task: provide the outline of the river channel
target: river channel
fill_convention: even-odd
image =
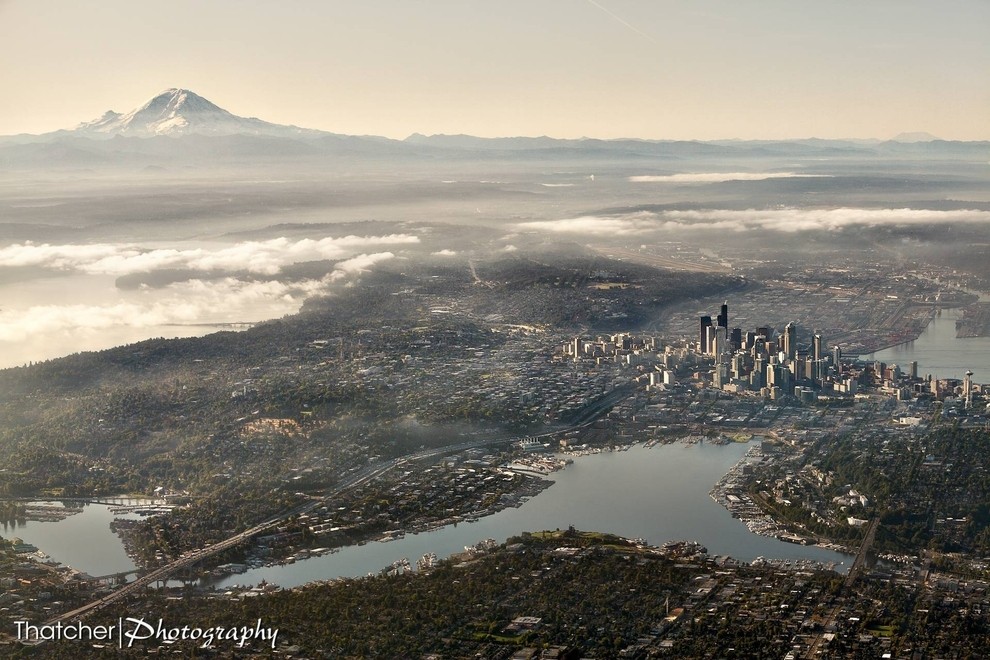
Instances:
[[[967,370],[972,370],[975,383],[990,383],[990,337],[957,338],[955,321],[962,317],[962,311],[957,309],[946,309],[936,316],[916,340],[908,342],[864,356],[863,359],[883,361],[888,364],[897,364],[905,373],[911,361],[918,361],[918,375],[923,376],[929,374],[937,378],[949,378],[962,379]]]
[[[705,443],[689,445],[677,443],[647,448],[638,444],[626,450],[578,457],[565,469],[549,477],[556,483],[518,508],[509,508],[474,522],[449,526],[387,542],[376,542],[342,548],[337,552],[289,564],[259,568],[218,581],[215,586],[259,583],[262,579],[287,587],[341,577],[357,577],[375,572],[404,557],[414,560],[431,551],[442,558],[489,537],[501,542],[519,532],[574,527],[644,538],[655,545],[674,539],[698,540],[711,552],[749,561],[758,557],[850,563],[848,557],[821,547],[795,545],[753,534],[708,495],[712,487],[747,451],[749,444],[710,445]],[[79,513],[58,522],[33,522],[2,528],[3,537],[17,536],[36,546],[57,561],[96,576],[133,570],[134,566],[108,525],[114,516],[106,505],[89,504]]]

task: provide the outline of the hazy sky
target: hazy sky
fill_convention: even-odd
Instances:
[[[521,135],[669,138],[891,137],[903,131],[927,131],[947,139],[990,139],[990,0],[686,0],[349,0],[209,0],[136,1],[0,0],[0,134],[53,131],[95,118],[107,110],[129,111],[168,87],[187,87],[236,114],[344,133],[404,137],[412,133],[467,133],[486,136]]]

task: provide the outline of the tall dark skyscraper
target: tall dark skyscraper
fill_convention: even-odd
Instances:
[[[700,316],[700,336],[699,343],[701,352],[707,352],[708,333],[707,328],[712,327],[712,320],[710,316]]]
[[[743,337],[741,328],[733,328],[730,333],[730,344],[733,350],[741,350],[743,343]]]
[[[819,334],[815,334],[813,338],[812,349],[812,358],[816,362],[824,358],[823,349],[823,337]]]
[[[728,329],[728,305],[726,300],[721,307],[720,313],[717,318],[717,327],[723,327]]]
[[[787,358],[792,360],[796,357],[797,343],[797,330],[793,323],[788,323],[785,327],[783,334],[781,350],[785,353]]]

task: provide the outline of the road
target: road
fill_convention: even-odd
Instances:
[[[854,582],[865,562],[867,554],[872,546],[880,520],[878,516],[870,522],[860,548],[841,588],[835,597],[840,598],[844,596]],[[817,658],[822,651],[822,647],[825,641],[825,635],[834,625],[842,608],[842,604],[837,604],[832,609],[822,625],[823,630],[811,645],[805,657],[810,659]]]
[[[176,560],[150,572],[123,586],[112,593],[81,607],[62,614],[46,622],[46,626],[80,617],[158,581],[164,581],[179,570],[189,567],[210,556],[236,546],[263,532],[271,530],[290,517],[311,511],[350,489],[364,484],[407,462],[422,460],[448,453],[454,453],[491,443],[491,440],[467,442],[457,445],[419,452],[408,456],[370,465],[347,477],[323,498],[309,501],[215,544],[184,554]]]
[[[873,544],[877,528],[879,524],[879,517],[875,517],[870,523],[863,541],[852,565],[847,575],[845,582],[846,587],[851,586],[855,579],[859,570],[864,566],[868,552]]]
[[[197,563],[208,557],[236,546],[263,532],[273,529],[290,517],[309,512],[328,503],[348,490],[365,484],[405,464],[495,444],[506,444],[522,439],[518,437],[506,437],[467,441],[460,444],[425,450],[402,457],[371,464],[346,477],[335,487],[321,498],[308,501],[215,544],[184,554],[177,559],[142,576],[99,599],[50,619],[43,625],[51,625],[82,617],[123,598],[156,582],[168,580],[174,573]],[[585,427],[635,391],[635,383],[631,382],[613,390],[588,405],[568,427],[542,434],[537,437],[551,437]]]

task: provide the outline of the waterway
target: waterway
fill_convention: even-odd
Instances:
[[[851,563],[848,557],[823,548],[797,545],[755,535],[707,495],[715,483],[743,456],[750,444],[713,445],[704,443],[695,445],[660,445],[649,449],[639,445],[623,451],[576,457],[572,465],[550,476],[556,483],[518,508],[507,509],[473,523],[462,523],[384,543],[376,542],[343,548],[337,552],[286,565],[259,568],[218,581],[217,586],[258,583],[263,579],[289,588],[316,580],[365,576],[407,556],[412,561],[431,551],[443,558],[489,537],[500,541],[524,531],[564,528],[571,525],[581,529],[605,531],[629,537],[642,537],[655,544],[674,539],[698,540],[713,554],[722,554],[748,561],[758,557]],[[106,505],[88,504],[82,512],[57,522],[30,521],[24,524],[0,526],[0,534],[8,538],[16,536],[36,546],[55,560],[95,576],[127,571],[135,568],[118,537],[108,527],[114,516]]]
[[[955,321],[962,316],[962,310],[946,309],[933,319],[918,339],[867,355],[862,359],[883,361],[888,364],[897,364],[905,373],[911,361],[918,361],[918,375],[923,376],[929,374],[937,378],[951,378],[962,379],[967,370],[972,370],[975,383],[990,383],[990,337],[956,338]]]
[[[219,586],[257,583],[263,579],[289,587],[312,581],[366,575],[407,556],[412,561],[431,551],[442,557],[489,537],[501,541],[523,531],[574,527],[645,538],[655,544],[674,539],[696,540],[707,546],[710,553],[729,555],[745,561],[758,557],[850,563],[848,557],[823,548],[799,546],[755,535],[707,495],[711,488],[745,452],[748,445],[673,445],[648,448],[637,446],[625,451],[576,458],[574,464],[551,477],[556,484],[519,508],[507,509],[474,523],[464,523],[386,543],[374,542],[288,565],[260,568],[219,581]],[[58,522],[34,522],[0,527],[3,537],[17,536],[41,549],[55,560],[96,576],[128,571],[134,568],[118,537],[108,529],[113,516],[107,506],[90,504],[82,512]],[[918,339],[863,357],[899,364],[904,370],[913,359],[919,363],[919,373],[945,378],[962,378],[967,369],[974,371],[975,382],[990,382],[990,338],[955,338],[955,321],[962,312],[946,309],[934,319]]]
[[[220,580],[216,586],[224,587],[236,584],[257,584],[263,579],[287,588],[318,580],[364,576],[405,557],[413,562],[430,551],[443,558],[489,537],[501,542],[523,531],[563,529],[571,525],[579,529],[605,531],[632,538],[641,537],[654,544],[680,539],[700,541],[710,553],[750,561],[757,557],[810,560],[850,564],[852,558],[821,547],[796,545],[753,534],[708,495],[713,485],[745,454],[749,444],[712,445],[703,443],[694,445],[673,444],[649,448],[639,445],[624,451],[577,457],[572,465],[553,475],[554,485],[518,508],[509,508],[475,522],[451,525],[432,532],[410,534],[399,540],[343,548],[338,552],[289,564],[255,569]]]
[[[95,577],[133,570],[135,565],[128,556],[119,537],[110,530],[110,522],[116,518],[139,518],[136,514],[113,515],[109,506],[101,504],[84,504],[81,512],[69,516],[59,521],[28,521],[20,523],[0,524],[0,534],[5,538],[17,537],[37,547],[54,561],[67,565]],[[49,507],[56,503],[45,502]]]

